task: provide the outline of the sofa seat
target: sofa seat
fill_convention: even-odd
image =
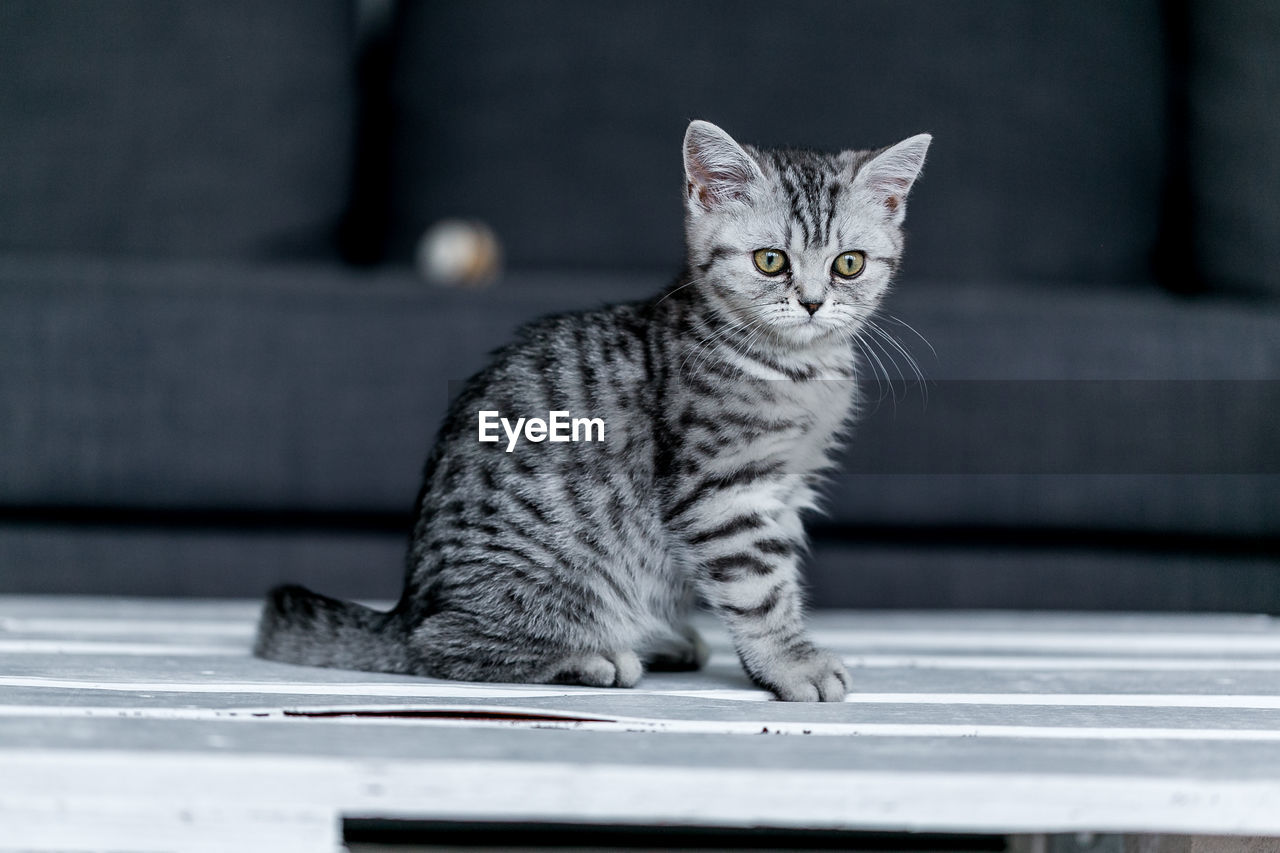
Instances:
[[[422,462],[452,392],[519,323],[542,314],[646,296],[670,284],[662,272],[515,271],[488,290],[434,288],[401,271],[356,272],[325,265],[220,265],[9,256],[0,260],[0,394],[0,443],[0,541],[22,560],[0,559],[7,572],[54,572],[40,560],[64,566],[58,588],[112,591],[109,568],[76,564],[91,556],[153,563],[156,570],[130,569],[140,590],[181,560],[225,565],[223,572],[187,568],[162,591],[250,595],[287,570],[333,577],[352,594],[394,594],[403,534]],[[1013,542],[1138,546],[1146,555],[1166,537],[1207,555],[1228,551],[1271,566],[1280,525],[1280,445],[1277,436],[1280,306],[1179,299],[1150,288],[1005,281],[982,285],[913,280],[908,268],[886,311],[912,327],[884,321],[920,364],[927,383],[904,383],[905,358],[887,369],[895,383],[866,379],[867,411],[828,494],[828,516],[813,523],[821,547],[888,548],[898,555],[955,547],[958,561],[976,546]],[[339,569],[344,560],[394,560],[364,577]],[[42,588],[10,575],[8,589]],[[201,551],[200,538],[224,543]]]

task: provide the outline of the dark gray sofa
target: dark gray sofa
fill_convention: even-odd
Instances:
[[[7,3],[0,14],[0,592],[253,595],[287,579],[346,596],[394,597],[418,470],[450,393],[518,323],[543,313],[644,296],[666,286],[680,266],[679,140],[689,118],[710,118],[749,143],[822,147],[877,146],[927,129],[936,142],[910,204],[908,257],[887,311],[910,327],[886,321],[930,379],[913,385],[901,356],[878,388],[815,530],[810,582],[815,605],[1275,610],[1280,604],[1280,276],[1274,263],[1280,219],[1268,179],[1280,161],[1280,127],[1266,101],[1277,90],[1277,36],[1264,3],[1093,2],[600,4],[260,2],[123,2]],[[422,228],[446,215],[490,222],[507,250],[507,274],[485,291],[452,290],[422,283],[408,263]]]

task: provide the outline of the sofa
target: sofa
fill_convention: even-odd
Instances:
[[[648,296],[670,286],[681,265],[680,138],[689,119],[709,118],[746,143],[824,148],[879,147],[924,130],[935,134],[929,160],[909,202],[907,255],[881,323],[889,335],[868,358],[864,412],[813,531],[806,574],[813,607],[1278,611],[1280,607],[1280,126],[1280,21],[1262,0],[890,2],[505,3],[338,0],[12,1],[0,8],[0,592],[252,597],[285,580],[348,598],[395,598],[421,465],[451,394],[519,324],[541,314]],[[428,283],[415,268],[416,245],[428,225],[451,217],[485,222],[503,246],[503,273],[486,288]]]

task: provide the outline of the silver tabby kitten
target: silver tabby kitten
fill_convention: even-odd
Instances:
[[[272,591],[262,617],[255,652],[263,658],[293,663],[471,680],[633,686],[648,668],[696,669],[706,661],[707,647],[686,620],[699,596],[726,622],[748,676],[786,701],[840,701],[851,680],[841,661],[806,638],[797,568],[806,541],[800,513],[815,506],[816,488],[855,406],[855,335],[880,303],[901,257],[906,196],[922,166],[931,137],[920,134],[879,152],[847,151],[832,155],[741,146],[716,125],[694,120],[685,136],[687,268],[674,290],[659,299],[542,319],[525,327],[455,399],[425,468],[401,601],[386,614],[289,586]],[[477,413],[494,410],[511,419],[547,414],[551,409],[604,420],[604,440],[594,443],[479,442]]]

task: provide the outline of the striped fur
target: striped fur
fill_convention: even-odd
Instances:
[[[806,547],[800,513],[815,506],[816,489],[856,405],[857,335],[882,298],[901,255],[905,197],[923,162],[929,137],[914,137],[881,152],[764,151],[740,146],[713,124],[693,122],[685,139],[687,268],[670,292],[647,301],[543,319],[523,328],[454,401],[426,465],[401,602],[386,615],[289,587],[274,591],[263,613],[255,653],[271,660],[472,680],[634,686],[646,668],[699,668],[707,648],[686,621],[699,598],[726,621],[747,674],[786,700],[840,700],[850,680],[838,658],[813,646],[804,631],[797,565]],[[505,445],[477,441],[477,412],[494,409],[512,417],[542,415],[553,408],[606,421],[603,443]],[[791,261],[788,273],[771,277],[758,272],[751,257],[760,248],[783,249]],[[837,254],[864,251],[867,265],[859,277],[844,281],[830,271]]]

